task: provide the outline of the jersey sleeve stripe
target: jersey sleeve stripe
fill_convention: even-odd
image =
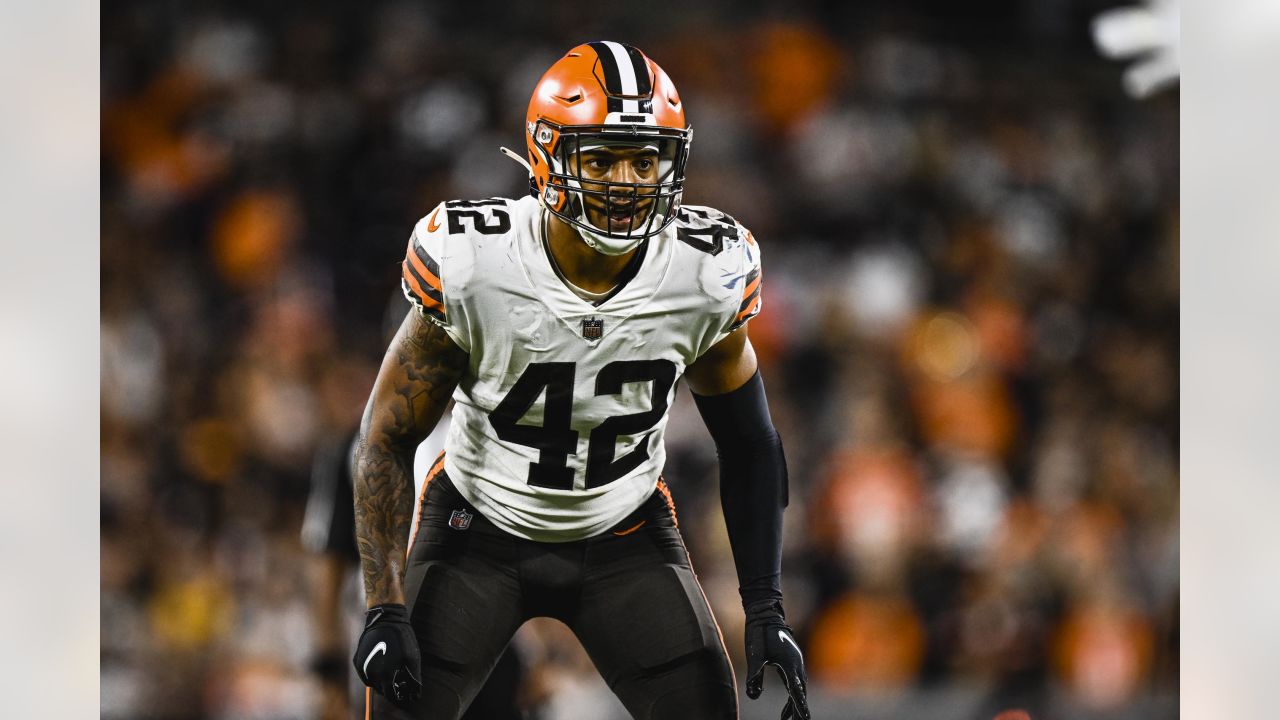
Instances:
[[[758,294],[751,301],[749,305],[738,314],[735,320],[734,329],[741,326],[744,323],[758,313],[760,305],[760,297]]]
[[[403,266],[406,276],[421,290],[423,294],[439,303],[443,306],[443,294],[438,287],[431,284],[415,265],[411,260],[403,264]]]
[[[407,261],[402,264],[402,278],[419,301],[425,304],[430,303],[438,304],[442,306],[442,302],[440,297],[432,295],[428,286],[426,286],[419,276]]]
[[[739,308],[739,317],[758,301],[761,289],[758,282],[753,292],[744,299]]]
[[[419,244],[411,243],[411,252],[407,253],[407,258],[417,272],[419,277],[438,292],[442,292],[442,284],[440,278],[440,272],[438,264]]]
[[[752,268],[750,272],[746,276],[743,294],[744,297],[750,293],[753,287],[753,285],[760,277],[760,267],[758,266]]]
[[[759,293],[760,289],[761,279],[758,273],[753,273],[755,276],[753,280],[749,280],[748,283],[744,289],[743,296],[744,300],[743,305],[745,305],[747,300]]]
[[[731,329],[736,330],[757,313],[760,305],[762,289],[762,278],[760,269],[757,265],[747,274],[743,294],[743,298]]]
[[[445,310],[443,304],[422,291],[421,286],[409,271],[406,263],[405,270],[402,276],[402,286],[406,295],[424,312],[439,322],[445,322]]]

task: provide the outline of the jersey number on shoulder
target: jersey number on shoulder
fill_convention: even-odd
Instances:
[[[677,239],[703,252],[715,256],[723,250],[726,241],[737,237],[738,231],[734,219],[726,214],[720,212],[720,217],[714,218],[706,211],[682,207],[679,212],[682,223],[677,226]]]
[[[456,200],[445,203],[449,234],[463,233],[465,229],[463,221],[468,220],[475,231],[485,235],[502,234],[511,230],[510,216],[503,207],[506,203],[501,200],[468,201]],[[484,211],[473,208],[488,208],[488,215]]]
[[[560,489],[573,489],[573,469],[567,466],[568,455],[575,454],[579,433],[571,428],[572,401],[576,364],[571,362],[531,363],[488,418],[499,439],[539,449],[539,462],[530,464],[528,478],[529,485]],[[641,465],[649,456],[647,436],[629,453],[615,460],[617,438],[621,435],[638,435],[652,429],[666,413],[669,392],[676,379],[676,365],[668,360],[613,361],[602,368],[595,381],[596,396],[620,394],[627,383],[651,382],[651,404],[647,411],[608,418],[591,431],[586,468],[586,488],[594,488],[614,482]],[[519,422],[545,390],[543,421],[541,426],[524,425]]]

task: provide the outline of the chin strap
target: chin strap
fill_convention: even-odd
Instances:
[[[635,250],[647,238],[642,236],[620,240],[593,231],[587,228],[595,226],[586,217],[585,212],[580,212],[578,220],[586,227],[580,226],[575,228],[585,243],[595,251],[607,256],[619,256]]]
[[[541,206],[547,206],[541,192],[538,192],[533,171],[528,161],[513,151],[504,146],[500,146],[499,151],[522,166],[528,171],[529,191],[530,195],[537,198]]]
[[[512,159],[520,164],[532,175],[533,173],[532,169],[527,160],[511,150],[501,145],[498,150],[503,154]]]

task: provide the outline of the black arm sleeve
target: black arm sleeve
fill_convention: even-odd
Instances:
[[[720,492],[722,506],[739,581],[743,605],[749,614],[776,606],[781,611],[780,571],[782,542],[783,510],[788,501],[787,471],[781,441],[772,423],[761,376],[758,370],[741,388],[722,395],[706,396],[692,395],[715,443],[720,463]]]

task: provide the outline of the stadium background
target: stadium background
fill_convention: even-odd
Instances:
[[[411,224],[439,200],[521,193],[524,171],[496,150],[520,147],[525,104],[539,74],[573,44],[601,37],[635,43],[676,80],[695,130],[686,200],[726,209],[754,231],[766,254],[766,305],[752,327],[793,478],[784,574],[789,615],[806,646],[816,718],[987,718],[1003,707],[1026,706],[1039,718],[1176,718],[1178,667],[1178,95],[1137,103],[1121,93],[1117,66],[1096,57],[1087,20],[1112,3],[1035,0],[965,4],[657,2],[279,4],[124,2],[102,15],[102,714],[104,718],[319,718],[313,659],[314,560],[297,540],[314,452],[356,423],[382,351],[381,320]],[[741,655],[741,613],[717,502],[713,451],[683,391],[668,432],[668,473],[688,544],[734,655]],[[604,717],[612,710],[588,662],[552,626],[524,636],[537,718]],[[744,702],[744,718],[774,717],[779,701]]]

